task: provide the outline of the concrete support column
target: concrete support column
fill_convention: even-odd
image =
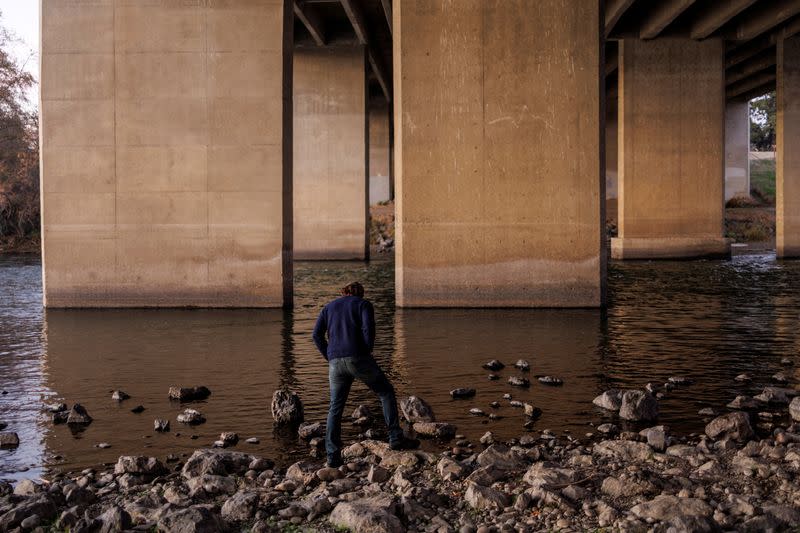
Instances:
[[[604,301],[604,264],[601,239],[604,142],[600,3],[595,0],[506,0],[498,3],[479,0],[395,0],[393,7],[395,163],[397,228],[396,271],[396,304],[407,307],[442,306],[481,307],[504,306],[599,306]]]
[[[337,48],[297,48],[294,57],[294,258],[299,259],[367,259],[369,253],[368,230],[369,175],[367,146],[368,134],[365,67],[366,61],[364,47],[358,46]]]
[[[619,259],[683,258],[724,255],[728,252],[728,242],[724,237],[724,129],[725,120],[724,61],[724,44],[719,38],[699,42],[687,39],[659,39],[650,41],[626,40],[620,42],[619,87],[620,154],[619,159],[619,238],[612,239],[612,257]]]
[[[370,179],[370,204],[375,204],[381,201],[391,200],[390,134],[390,120],[391,106],[384,99],[375,102],[371,102],[369,108],[369,157]]]
[[[291,4],[282,0],[230,0],[219,2],[43,0],[41,14],[42,40],[41,74],[42,212],[44,302],[49,307],[188,306],[261,307],[291,305],[291,52],[293,17]]]
[[[776,240],[777,256],[783,258],[800,258],[800,36],[796,35],[790,38],[779,40],[777,48],[777,108],[776,201]]]
[[[749,162],[750,140],[750,113],[748,101],[731,101],[726,104],[725,115],[725,202],[736,196],[750,196],[750,177]]]

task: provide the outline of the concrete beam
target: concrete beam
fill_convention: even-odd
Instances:
[[[771,48],[731,68],[726,70],[726,85],[729,86],[746,78],[758,72],[776,65],[776,50]]]
[[[701,12],[697,14],[690,28],[690,36],[694,39],[705,39],[724,25],[737,15],[755,3],[758,0],[731,0],[727,1],[709,3]]]
[[[727,99],[732,102],[741,101],[746,102],[765,95],[776,90],[776,81],[773,80],[755,88],[747,92],[741,94],[733,98]]]
[[[353,28],[360,43],[367,47],[367,55],[368,61],[379,83],[387,101],[391,101],[391,91],[389,77],[387,70],[379,56],[377,56],[372,48],[369,33],[363,13],[360,7],[351,0],[341,0],[341,4]]]
[[[781,38],[787,38],[800,33],[800,17],[795,17],[776,30],[752,40],[729,49],[726,54],[725,67],[729,68],[748,59],[765,50],[776,45]]]
[[[619,20],[624,14],[633,4],[637,0],[607,0],[605,7],[605,37],[608,37],[611,33]]]
[[[305,2],[294,1],[293,6],[294,14],[303,24],[311,35],[317,46],[324,46],[326,42],[324,27],[324,23],[313,7],[309,7]]]
[[[733,99],[741,96],[753,90],[754,89],[772,82],[776,79],[775,68],[768,68],[738,82],[731,85],[726,88],[726,98]]]
[[[800,0],[775,0],[773,3],[765,5],[762,9],[755,11],[752,16],[747,18],[740,23],[731,34],[725,37],[734,40],[747,41],[775,28],[792,17],[796,15],[800,14]]]
[[[663,0],[658,2],[642,23],[640,27],[640,38],[645,39],[652,39],[656,37],[679,16],[687,9],[693,5],[696,0]]]
[[[777,107],[776,136],[777,151],[776,158],[776,250],[778,258],[800,258],[800,35],[779,41],[777,48],[778,57],[776,103]]]

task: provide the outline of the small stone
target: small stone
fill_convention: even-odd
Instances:
[[[505,393],[502,398],[505,400],[512,400],[512,395],[509,393]]]
[[[377,465],[371,465],[367,477],[368,481],[372,483],[382,483],[388,480],[390,476],[389,470]]]
[[[78,426],[91,424],[92,418],[83,406],[79,404],[74,404],[68,414],[66,419],[66,423],[70,425],[78,425]]]
[[[791,419],[796,422],[800,422],[800,397],[795,397],[789,405],[789,412]]]
[[[324,427],[321,423],[317,422],[315,423],[301,423],[298,428],[298,437],[305,440],[309,440],[313,438],[322,436],[326,432]]]
[[[186,408],[182,414],[177,415],[177,422],[192,425],[200,424],[206,421],[205,417],[198,411],[194,409]]]
[[[489,445],[494,443],[494,436],[492,432],[491,431],[487,431],[479,440],[480,443],[485,445]]]
[[[494,359],[484,364],[483,367],[484,368],[493,372],[501,370],[506,366],[501,362],[498,360]]]
[[[471,408],[469,411],[470,414],[474,416],[486,416],[485,412],[479,408]]]
[[[614,434],[618,433],[619,429],[615,424],[609,423],[605,423],[600,425],[596,428],[598,432],[605,434]]]
[[[707,424],[705,430],[706,435],[714,439],[729,439],[739,441],[744,441],[752,437],[754,434],[748,415],[744,412],[740,411],[736,411],[716,418]]]
[[[781,364],[785,366],[791,366],[794,364],[793,360],[787,357],[785,357],[781,359]]]
[[[563,380],[560,378],[552,376],[543,376],[538,378],[539,382],[545,385],[554,386],[559,386],[563,385]]]
[[[666,429],[663,425],[649,428],[642,430],[639,434],[642,436],[646,437],[648,445],[657,451],[662,452],[666,451],[667,443]]]
[[[435,417],[432,408],[426,401],[416,396],[409,396],[400,401],[400,409],[403,416],[410,424],[418,422],[435,422]]]
[[[154,419],[154,431],[159,432],[168,432],[170,429],[170,424],[169,420],[161,419]]]
[[[732,401],[727,404],[727,407],[733,409],[757,409],[761,404],[761,402],[747,396],[739,395]]]
[[[145,407],[141,405],[137,405],[137,406],[131,409],[131,412],[137,414],[142,413],[144,410],[145,412]]]
[[[456,431],[456,427],[451,424],[435,422],[417,422],[413,424],[413,430],[421,437],[435,438],[445,440],[451,440],[455,435]]]
[[[130,394],[129,396],[126,392],[119,390],[115,390],[112,394],[112,400],[119,401],[123,401],[130,398]]]
[[[519,370],[524,372],[529,371],[531,366],[529,362],[527,360],[519,359],[515,364],[514,366]]]
[[[618,389],[610,389],[597,396],[593,401],[593,404],[604,409],[612,411],[617,411],[620,409],[622,402],[623,391]]]
[[[500,376],[496,374],[489,374],[488,376],[488,380],[492,381],[496,381],[500,379]]]
[[[541,409],[532,405],[528,403],[523,404],[524,409],[524,413],[528,418],[532,419],[536,419],[540,418],[543,413]]]
[[[752,381],[752,377],[748,374],[747,373],[743,373],[738,375],[734,378],[735,381],[740,382],[747,382]]]
[[[513,386],[520,387],[526,387],[524,388],[530,387],[530,381],[526,378],[516,376],[512,376],[508,378],[508,383]]]
[[[246,438],[245,442],[249,444],[259,444],[260,442],[260,441],[257,437]]]
[[[785,374],[781,373],[777,373],[772,376],[772,380],[778,383],[784,384],[789,382],[788,378]]]
[[[345,476],[338,468],[327,468],[327,467],[316,471],[316,476],[320,481],[327,482],[331,482]]]
[[[698,411],[698,415],[703,416],[716,416],[717,412],[714,408],[710,407],[705,407],[707,408],[703,408]]]
[[[58,413],[62,412],[67,411],[67,403],[52,403],[54,404],[49,404],[45,406],[45,410],[51,413]]]
[[[469,388],[458,388],[450,391],[451,397],[456,398],[467,398],[475,396],[476,392],[475,389]]]
[[[689,378],[682,376],[674,376],[669,378],[668,377],[668,382],[674,385],[687,386],[693,384],[693,380]]]
[[[234,432],[222,432],[220,435],[219,440],[223,442],[226,447],[234,445],[238,443],[239,439],[238,435]]]
[[[637,390],[631,390],[623,392],[619,415],[621,419],[635,421],[650,421],[655,420],[658,416],[658,403],[657,399],[645,391]]]
[[[107,449],[111,447],[111,444],[104,442],[102,442],[97,444],[94,446],[100,449]]]

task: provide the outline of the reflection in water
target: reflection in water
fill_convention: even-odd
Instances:
[[[612,264],[609,269],[610,303],[608,310],[395,309],[393,263],[385,258],[368,263],[297,263],[295,270],[295,310],[50,310],[42,314],[39,261],[17,257],[0,259],[0,389],[0,419],[24,441],[18,450],[0,451],[0,477],[36,476],[44,463],[68,470],[114,460],[121,454],[185,453],[214,441],[222,431],[236,431],[242,439],[257,436],[261,444],[237,446],[285,462],[307,454],[304,444],[274,429],[268,407],[273,391],[284,386],[298,391],[305,404],[307,421],[324,421],[328,399],[327,366],[309,338],[319,310],[346,282],[361,279],[375,305],[378,330],[375,356],[401,394],[417,394],[429,401],[440,420],[452,422],[473,441],[490,429],[500,438],[516,437],[523,431],[524,415],[501,401],[497,422],[467,414],[472,406],[491,412],[490,404],[507,392],[544,410],[535,427],[581,435],[606,416],[591,405],[591,398],[609,386],[642,386],[649,381],[661,382],[676,374],[695,379],[694,386],[676,389],[661,405],[661,421],[679,432],[698,431],[704,424],[695,413],[704,406],[721,407],[737,394],[757,392],[781,366],[781,357],[797,357],[800,340],[798,333],[800,263],[780,262],[771,257],[742,257],[729,261]],[[209,399],[196,405],[207,417],[207,423],[191,429],[174,421],[182,406],[166,400],[171,385],[207,385],[213,392]],[[50,399],[84,403],[95,420],[85,431],[73,435],[66,426],[53,426],[40,407]],[[505,380],[520,373],[510,366],[519,358],[532,362],[530,389],[512,389]],[[361,384],[354,385],[349,408],[364,402],[380,414],[379,401]],[[481,364],[495,357],[508,364],[499,381],[489,381]],[[479,393],[471,400],[451,400],[448,390],[464,386],[475,387]],[[552,375],[565,379],[564,387],[545,387],[534,380],[537,375]],[[153,418],[169,418],[173,432],[153,433]],[[111,400],[111,391],[119,387],[133,397],[119,404]],[[733,376],[747,371],[757,379],[751,384],[734,383]],[[355,438],[357,429],[345,423],[345,439]],[[141,403],[147,409],[140,415],[129,411]],[[112,444],[107,451],[94,446],[102,441]]]

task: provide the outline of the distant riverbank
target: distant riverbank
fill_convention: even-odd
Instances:
[[[0,254],[34,254],[39,255],[41,252],[41,243],[39,235],[35,235],[20,239],[14,238],[0,239]]]

